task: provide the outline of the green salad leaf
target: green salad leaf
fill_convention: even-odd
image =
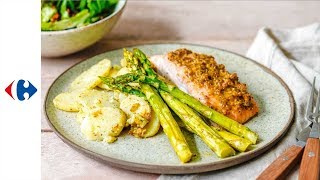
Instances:
[[[64,30],[84,26],[96,22],[113,13],[116,4],[120,1],[116,0],[46,0],[42,1],[41,8],[41,31],[53,31]]]

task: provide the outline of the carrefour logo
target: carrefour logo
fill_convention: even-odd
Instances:
[[[13,98],[14,100],[17,99],[20,101],[22,101],[26,100],[25,97],[26,93],[28,96],[28,100],[37,92],[37,88],[29,81],[28,80],[26,81],[21,79],[16,82],[17,81],[14,81],[10,84],[8,86],[5,90],[7,94]]]

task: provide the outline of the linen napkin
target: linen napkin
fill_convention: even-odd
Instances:
[[[296,103],[294,123],[284,138],[279,143],[266,153],[250,161],[227,169],[192,175],[161,175],[158,180],[163,180],[167,179],[172,180],[180,179],[184,180],[211,179],[254,179],[287,148],[296,142],[295,138],[298,132],[309,124],[304,118],[305,110],[307,102],[307,98],[311,89],[311,84],[315,75],[317,78],[316,87],[319,87],[320,79],[320,23],[315,23],[304,27],[293,29],[284,29],[278,30],[270,28],[263,28],[259,30],[255,39],[247,53],[247,57],[248,57],[269,68],[282,78],[288,86],[292,92]],[[287,177],[290,179],[297,179],[299,166],[296,166],[292,173]]]

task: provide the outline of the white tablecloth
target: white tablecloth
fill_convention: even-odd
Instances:
[[[259,30],[253,43],[247,53],[247,58],[248,57],[264,65],[269,68],[277,74],[286,82],[293,94],[296,104],[295,110],[296,112],[293,126],[290,129],[283,140],[266,153],[253,160],[247,162],[240,165],[225,169],[211,172],[192,175],[160,175],[159,180],[170,179],[174,180],[179,179],[187,180],[206,179],[254,179],[288,147],[296,142],[295,137],[300,130],[309,124],[304,119],[305,110],[308,96],[311,88],[311,84],[314,76],[318,76],[316,86],[319,87],[320,79],[320,23],[316,23],[311,25],[294,29],[283,29],[279,30],[270,28],[263,28]],[[289,176],[290,179],[297,179],[299,166],[296,166],[295,168]]]

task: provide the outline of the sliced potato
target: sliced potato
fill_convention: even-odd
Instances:
[[[118,72],[122,67],[118,65],[113,65],[112,67],[114,70],[114,72]],[[114,75],[116,75],[115,73]],[[112,75],[112,74],[111,73],[111,75]]]
[[[119,72],[120,69],[119,66],[112,66],[108,74],[108,75],[105,76],[112,77],[116,77],[118,72]]]
[[[117,139],[117,137],[112,136],[108,136],[103,140],[109,143],[112,143],[116,141]]]
[[[99,77],[100,76],[107,76],[111,68],[111,61],[107,59],[105,59],[103,60],[89,68],[89,69],[85,71],[81,74],[71,83],[70,88],[71,90],[86,89],[91,89],[95,87],[101,83],[102,82]]]
[[[118,99],[119,102],[123,101],[124,99],[128,97],[128,95],[124,93],[118,91],[114,93],[118,95],[115,95]]]
[[[81,108],[77,114],[76,119],[79,124],[82,124],[83,120],[89,115],[89,111],[87,110],[86,112],[85,108]]]
[[[121,109],[126,113],[128,118],[126,123],[131,125],[130,134],[136,137],[145,138],[153,136],[157,133],[160,127],[160,122],[158,118],[156,116],[149,103],[142,98],[134,95],[128,95],[118,99],[120,99],[120,109]]]
[[[120,101],[120,109],[122,109],[127,115],[129,117],[127,121],[131,126],[136,126],[142,128],[148,123],[151,117],[151,108],[147,101],[146,102],[143,98],[133,95],[128,95],[128,96]]]
[[[152,112],[151,119],[148,123],[147,125],[142,128],[137,126],[131,126],[131,128],[129,132],[132,135],[139,138],[145,138],[154,136],[159,130],[160,128],[160,122],[156,115],[155,114],[153,110]]]
[[[55,107],[61,110],[71,112],[76,112],[80,110],[81,109],[81,105],[79,103],[79,97],[80,91],[72,91],[74,92],[70,92],[62,93],[58,95],[53,99],[53,103]]]
[[[130,134],[134,136],[135,137],[139,138],[143,138],[146,131],[146,130],[145,128],[141,128],[136,126],[131,126],[129,133]]]
[[[154,136],[159,130],[160,128],[160,122],[158,118],[155,114],[153,110],[152,109],[151,117],[151,121],[150,119],[149,123],[143,128],[147,130],[146,131],[143,136],[145,138]]]
[[[137,114],[142,117],[146,119],[150,119],[151,115],[151,107],[147,101],[140,97],[133,95],[128,95],[127,97],[120,101],[120,109],[122,109],[126,114],[130,115]]]
[[[90,90],[86,90],[79,94],[79,102],[85,110],[86,109],[92,109],[104,107],[110,107],[110,106],[114,107],[119,106],[119,105],[118,101],[115,101],[114,98],[114,93],[111,91],[109,91],[92,89]]]
[[[123,67],[118,71],[117,76],[118,76],[130,73],[131,72],[131,68]]]
[[[109,86],[103,83],[102,83],[98,85],[98,87],[105,90],[112,91],[111,87],[110,89]]]
[[[134,114],[128,115],[130,116],[128,120],[127,118],[127,123],[131,125],[132,126],[136,126],[142,128],[146,126],[147,123],[148,125],[149,119],[146,119],[141,116],[138,114],[132,113]]]
[[[120,64],[122,67],[126,67],[127,66],[127,62],[125,58],[124,58],[120,60]]]
[[[114,107],[104,107],[102,108],[97,108],[91,111],[90,112],[83,120],[82,124],[81,125],[81,131],[85,136],[87,139],[92,140],[97,140],[99,141],[104,140],[108,142],[113,142],[115,139],[111,137],[115,137],[119,135],[125,125],[126,121],[126,116],[124,112],[118,108]]]
[[[95,123],[91,120],[90,120],[89,116],[85,116],[85,117],[82,122],[81,127],[81,131],[85,137],[89,140],[97,140],[101,141],[102,139],[101,140],[101,135],[95,131]]]

